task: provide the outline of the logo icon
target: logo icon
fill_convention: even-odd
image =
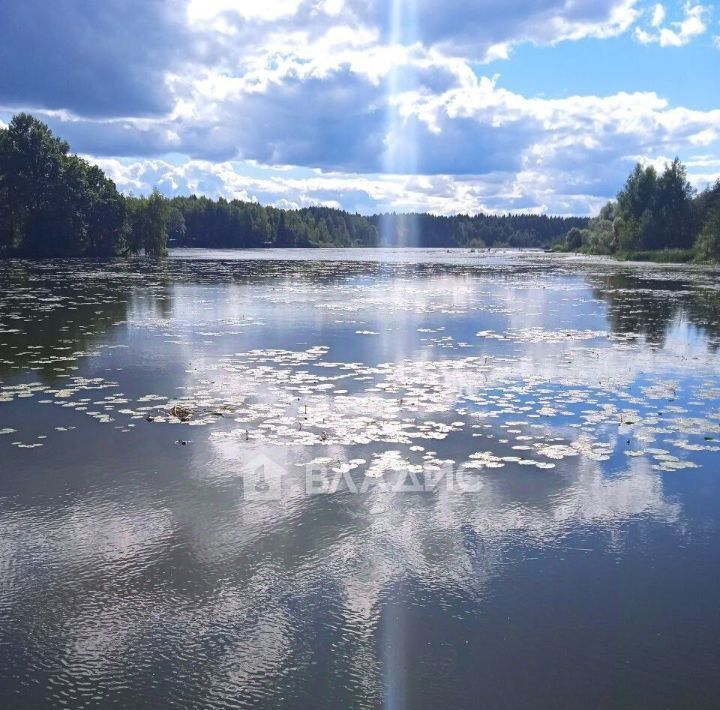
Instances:
[[[245,467],[243,475],[244,487],[243,496],[246,500],[267,501],[276,501],[282,499],[282,478],[285,473],[285,468],[266,455],[262,454],[251,459]]]

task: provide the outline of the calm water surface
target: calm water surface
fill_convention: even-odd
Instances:
[[[708,269],[630,265],[541,254],[426,251],[312,251],[208,252],[184,249],[164,262],[0,262],[0,708],[716,708],[720,691],[720,273]]]

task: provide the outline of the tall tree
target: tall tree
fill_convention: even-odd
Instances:
[[[638,163],[626,182],[623,190],[619,193],[617,198],[619,225],[618,233],[620,250],[625,251],[655,248],[659,241],[657,216],[658,196],[658,177],[654,166],[643,167]]]
[[[0,136],[0,195],[4,202],[1,209],[4,214],[2,243],[9,248],[32,253],[37,250],[38,243],[52,231],[54,219],[64,197],[62,193],[63,163],[69,149],[68,144],[53,136],[49,128],[28,114],[23,113],[15,116]],[[50,252],[58,251],[51,236],[47,241]]]
[[[128,250],[133,253],[138,253],[142,250],[148,256],[163,256],[167,254],[168,226],[170,215],[170,203],[155,187],[148,198],[128,197],[128,206],[130,227],[129,232]]]
[[[693,190],[687,178],[686,169],[677,156],[672,163],[666,167],[657,184],[658,192],[658,217],[657,221],[659,246],[663,248],[691,248],[695,238],[695,229],[692,204]]]
[[[125,205],[113,182],[106,178],[100,169],[75,155],[69,155],[69,144],[53,135],[48,126],[25,113],[14,116],[7,129],[0,130],[0,252],[21,254],[29,256],[63,256],[108,255],[116,253],[122,248],[125,220]]]

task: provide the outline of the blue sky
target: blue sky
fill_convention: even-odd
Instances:
[[[714,45],[712,37],[707,36],[680,48],[669,48],[656,45],[641,45],[630,33],[606,40],[591,39],[581,42],[570,42],[548,47],[527,44],[517,48],[507,62],[494,64],[500,76],[502,85],[512,91],[528,96],[564,97],[586,93],[607,95],[619,92],[654,91],[674,105],[700,110],[711,110],[720,106],[720,48]],[[481,74],[487,71],[486,67],[479,66],[475,69]]]
[[[661,164],[678,154],[687,165],[692,183],[700,189],[720,176],[720,7],[715,2],[616,0],[190,0],[147,1],[143,0],[4,0],[0,7],[0,123],[21,110],[32,111],[70,141],[73,150],[100,164],[124,192],[146,193],[156,184],[168,195],[196,193],[253,200],[285,207],[324,204],[360,211],[425,210],[437,213],[527,211],[557,214],[591,214],[616,193],[635,162]]]

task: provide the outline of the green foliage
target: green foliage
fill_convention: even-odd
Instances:
[[[183,214],[175,206],[170,206],[169,211],[167,225],[168,239],[174,242],[179,242],[185,239],[187,230]]]
[[[609,202],[600,211],[599,215],[589,221],[587,229],[581,231],[582,251],[587,253],[599,255],[608,255],[614,253],[618,246],[618,228],[621,222],[617,216],[617,203]]]
[[[48,127],[28,114],[17,114],[6,129],[0,129],[0,254],[17,254],[29,256],[107,256],[117,253],[122,249],[125,223],[125,201],[99,168],[70,153],[68,144],[53,135]]]
[[[147,256],[159,257],[167,255],[168,229],[172,213],[170,202],[155,188],[149,197],[145,198],[127,197],[130,230],[129,241],[129,252],[138,253],[143,249]],[[174,227],[179,230],[179,222],[176,216]]]
[[[627,261],[638,261],[660,263],[686,263],[694,260],[695,252],[691,249],[683,249],[676,248],[672,249],[650,250],[645,251],[627,252],[618,253],[618,258]]]
[[[297,210],[281,210],[251,202],[212,200],[205,197],[175,197],[170,203],[184,218],[186,232],[173,243],[179,246],[238,248],[270,246],[277,247],[363,247],[407,245],[429,247],[458,247],[481,248],[485,246],[548,247],[570,228],[586,226],[588,220],[581,218],[562,218],[539,215],[475,216],[461,215],[447,217],[425,214],[385,214],[368,217],[326,207],[309,207]]]
[[[666,167],[662,175],[658,175],[654,167],[650,166],[644,168],[638,164],[626,183],[617,200],[618,235],[617,250],[625,252],[633,251],[676,248],[685,249],[692,247],[695,236],[693,213],[693,191],[687,179],[685,168],[677,158]]]
[[[710,220],[715,212],[720,212],[720,178],[714,184],[698,195],[694,201],[694,221],[700,232]]]
[[[659,239],[658,180],[657,172],[653,166],[643,167],[638,163],[628,178],[622,191],[618,194],[616,211],[618,219],[617,242],[612,250],[627,251],[634,249],[647,249],[654,248]]]
[[[659,175],[653,166],[643,167],[639,163],[628,178],[616,201],[607,203],[596,218],[590,220],[587,229],[582,231],[582,251],[592,254],[613,255],[626,259],[666,262],[682,262],[690,260],[694,255],[701,260],[714,260],[714,236],[717,232],[715,215],[720,214],[720,181],[696,196],[687,178],[685,167],[677,158]],[[565,239],[577,243],[577,233],[568,234]]]
[[[695,252],[697,260],[717,263],[720,262],[720,208],[716,208],[710,212],[695,245]]]
[[[564,238],[558,249],[658,260],[686,260],[691,252],[701,261],[720,261],[720,180],[695,197],[682,164],[677,158],[659,175],[653,166],[636,166],[615,201],[606,204],[595,219],[549,217],[542,215],[461,215],[447,217],[425,214],[385,214],[368,217],[326,207],[309,207],[297,210],[282,210],[249,202],[191,196],[167,200],[156,190],[148,197],[123,197],[99,168],[70,153],[68,143],[54,136],[47,125],[24,113],[14,117],[7,129],[0,129],[0,255],[53,256],[107,256],[144,251],[149,256],[166,255],[169,238],[177,246],[218,247],[399,246],[480,248],[484,246],[549,247]]]
[[[565,244],[566,250],[575,252],[579,250],[583,243],[583,231],[576,227],[574,227],[566,234]]]
[[[476,237],[469,240],[467,246],[473,249],[483,249],[487,247],[486,243],[481,239]]]

